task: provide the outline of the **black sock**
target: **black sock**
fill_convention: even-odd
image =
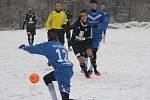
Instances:
[[[98,49],[97,48],[93,48],[93,57],[90,57],[91,63],[94,69],[94,71],[97,71],[97,63],[96,65],[97,53]]]
[[[85,72],[87,72],[87,67],[85,66],[85,62],[84,64],[80,64],[81,69]]]
[[[30,40],[30,34],[28,34],[28,41],[29,45],[31,45]]]
[[[69,100],[69,93],[64,92],[60,92],[61,94],[62,100]]]
[[[31,45],[33,45],[34,39],[34,35],[32,35]]]
[[[96,67],[97,69],[96,60],[94,56],[93,56],[89,58],[91,59],[90,60],[92,65],[94,69],[94,71],[97,70]]]

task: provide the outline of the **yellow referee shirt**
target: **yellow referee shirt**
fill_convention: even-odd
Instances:
[[[61,12],[57,12],[55,10],[51,11],[51,12],[48,17],[46,24],[48,30],[53,28],[54,29],[63,29],[62,26],[64,24],[66,24],[67,18],[66,14],[64,13],[66,12],[60,11]]]

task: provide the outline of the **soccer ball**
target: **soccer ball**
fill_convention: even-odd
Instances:
[[[39,76],[40,75],[36,73],[32,73],[29,77],[30,82],[34,84],[38,83],[40,78]]]

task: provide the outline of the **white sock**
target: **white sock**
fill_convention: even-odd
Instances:
[[[92,71],[93,69],[93,67],[91,63],[87,61],[91,61],[90,60],[89,58],[84,58],[84,60],[85,66],[89,69],[88,70]],[[88,63],[90,65],[89,68],[88,67]]]
[[[52,98],[52,100],[58,100],[55,90],[54,85],[53,83],[50,83],[46,86],[48,86],[49,91]]]
[[[93,69],[93,65],[91,63],[89,69],[91,72]]]
[[[88,58],[84,58],[84,62],[86,67],[88,67]]]

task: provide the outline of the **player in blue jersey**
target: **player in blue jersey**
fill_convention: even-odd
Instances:
[[[107,30],[110,18],[110,15],[106,8],[107,7],[103,4],[102,3],[101,10],[103,13],[105,17],[104,21],[104,25],[103,30],[102,32],[104,36],[103,37],[103,42],[105,42],[105,40],[106,30]]]
[[[43,77],[45,84],[48,86],[50,94],[51,94],[52,98],[52,100],[58,100],[54,89],[53,81],[57,81],[58,82],[59,90],[61,94],[62,98],[62,100],[72,100],[74,99],[69,99],[70,87],[70,81],[73,74],[73,65],[68,59],[68,53],[64,46],[58,41],[57,42],[57,37],[53,29],[52,29],[48,31],[48,37],[49,41],[47,42],[42,43],[34,45],[35,46],[28,46],[22,45],[18,48],[22,48],[23,50],[28,52],[32,54],[37,54],[45,56],[51,63],[51,64],[55,71],[51,72]]]
[[[89,74],[92,74],[93,71],[92,66],[94,69],[95,74],[99,76],[100,74],[97,69],[96,58],[97,60],[97,51],[99,47],[99,45],[102,39],[102,33],[104,25],[104,18],[105,20],[104,16],[105,17],[103,13],[102,11],[101,13],[101,11],[97,9],[97,0],[90,0],[90,5],[91,9],[88,11],[88,24],[91,26],[92,30],[92,43],[93,53],[95,61],[95,65],[93,65],[95,66],[91,65],[92,67],[88,70]]]

